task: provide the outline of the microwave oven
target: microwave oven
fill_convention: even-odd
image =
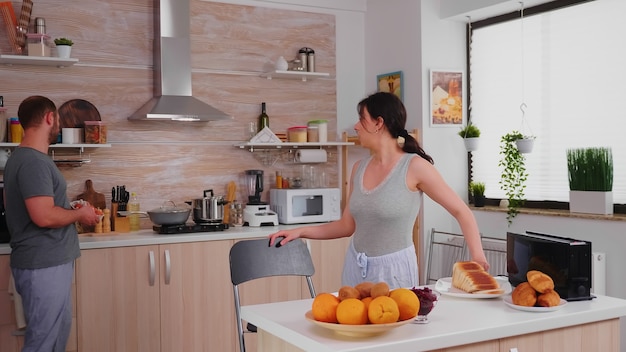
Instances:
[[[568,301],[589,300],[595,297],[591,294],[592,274],[592,247],[591,242],[528,231],[524,234],[507,232],[507,270],[509,282],[514,286],[526,281],[526,273],[531,270],[538,270],[548,275],[553,279],[555,286],[555,291],[564,299]]]
[[[341,214],[341,201],[340,190],[337,188],[312,188],[308,189],[270,189],[270,207],[278,216],[278,220],[280,224],[289,224],[327,222],[340,219]]]

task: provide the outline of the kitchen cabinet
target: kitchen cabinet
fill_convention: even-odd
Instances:
[[[55,66],[60,68],[65,67],[71,66],[78,62],[79,60],[75,58],[66,58],[50,57],[36,56],[18,55],[14,55],[0,54],[0,63],[8,65],[27,65],[50,66]]]
[[[78,308],[78,343],[79,351],[97,352],[102,351],[130,352],[229,351],[235,350],[236,342],[234,307],[229,271],[228,254],[233,242],[228,240],[147,246],[139,246],[83,250],[77,266]]]
[[[23,331],[17,331],[15,313],[14,303],[8,292],[8,284],[10,272],[10,255],[0,255],[0,341],[3,341],[0,345],[0,352],[17,352],[21,351],[23,344]],[[76,289],[75,280],[73,280],[72,288],[73,318],[72,326],[66,349],[67,352],[73,352],[77,351],[77,337],[76,332],[77,328],[76,313]]]

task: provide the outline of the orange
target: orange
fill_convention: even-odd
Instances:
[[[336,314],[337,320],[340,324],[353,325],[360,325],[367,324],[368,318],[368,313],[365,307],[365,303],[358,299],[354,298],[347,298],[338,303]]]
[[[326,322],[331,323],[337,323],[337,307],[340,301],[339,298],[329,293],[319,293],[314,299],[312,305],[312,310],[313,318],[318,321]]]
[[[361,300],[365,305],[365,310],[368,311],[369,311],[369,306],[373,298],[369,296],[361,299]],[[368,318],[368,324],[369,322],[369,316]]]
[[[370,304],[368,310],[368,315],[369,321],[373,324],[380,324],[393,323],[398,321],[399,317],[399,309],[396,301],[391,298],[387,296],[380,296],[373,299]]]
[[[391,291],[389,297],[390,297],[397,302],[399,310],[399,320],[402,321],[410,319],[415,317],[418,312],[420,307],[420,303],[419,299],[415,293],[409,289],[405,288],[398,288]]]

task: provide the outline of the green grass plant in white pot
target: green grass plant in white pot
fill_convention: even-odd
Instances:
[[[478,149],[478,144],[480,135],[480,131],[477,126],[469,122],[466,126],[459,131],[458,134],[464,141],[465,147],[467,151],[474,151]]]
[[[56,46],[57,52],[57,56],[60,58],[70,58],[73,41],[69,39],[62,37],[63,38],[58,38],[54,39],[54,42]]]
[[[609,215],[613,214],[613,198],[612,194],[613,180],[613,162],[611,149],[606,147],[589,147],[589,148],[567,149],[567,160],[568,176],[570,191],[570,212],[600,214]]]

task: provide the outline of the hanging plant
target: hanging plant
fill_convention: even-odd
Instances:
[[[525,200],[525,191],[528,174],[525,167],[525,157],[516,146],[516,141],[525,137],[518,131],[513,131],[501,137],[500,154],[502,158],[497,165],[503,168],[499,183],[502,189],[505,193],[508,199],[508,204],[507,219],[509,226],[513,219],[518,213],[518,208],[524,204]]]
[[[480,135],[480,131],[477,126],[470,122],[457,133],[464,141],[465,146],[467,151],[475,151],[478,147],[478,143]]]

